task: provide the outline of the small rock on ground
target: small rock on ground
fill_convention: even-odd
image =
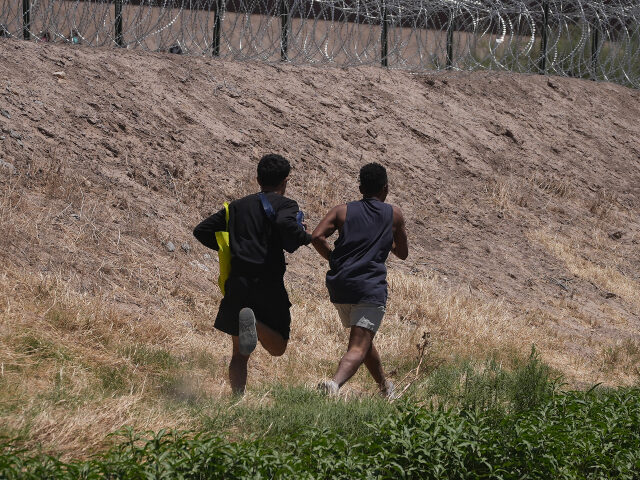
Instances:
[[[189,263],[194,267],[195,267],[205,272],[209,272],[210,270],[207,266],[197,261],[194,260]]]
[[[0,160],[0,168],[9,170],[12,174],[16,172],[16,170],[13,164],[7,162],[1,159]]]

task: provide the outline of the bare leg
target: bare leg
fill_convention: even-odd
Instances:
[[[231,361],[229,365],[229,378],[233,394],[244,394],[246,386],[247,374],[247,367],[249,356],[240,353],[239,346],[239,336],[232,336],[233,345],[233,349]],[[285,352],[288,341],[277,332],[266,325],[256,321],[256,328],[259,341],[268,352],[273,356],[280,356]]]
[[[288,340],[284,338],[281,334],[264,324],[256,320],[256,328],[259,340],[262,346],[273,356],[282,356],[286,350]]]
[[[386,381],[383,370],[380,357],[375,346],[371,342],[371,346],[364,359],[364,363],[366,367],[378,385],[381,391],[386,391]]]
[[[239,351],[239,341],[238,336],[232,336],[233,345],[233,349],[231,361],[229,365],[229,378],[233,394],[244,395],[247,379],[247,364],[249,356],[242,355]]]
[[[333,379],[340,387],[353,376],[364,361],[371,348],[373,338],[375,333],[370,330],[356,326],[352,326],[351,330],[348,347],[347,351],[340,361],[337,371],[334,376]]]

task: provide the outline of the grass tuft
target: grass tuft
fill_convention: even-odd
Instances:
[[[204,418],[203,423],[204,429],[213,431],[232,427],[235,432],[243,432],[247,436],[276,437],[294,434],[310,427],[334,431],[342,435],[357,437],[371,433],[371,424],[379,420],[394,408],[385,400],[377,396],[354,396],[332,399],[321,394],[314,389],[302,386],[276,385],[265,391],[253,392],[252,398],[241,401]]]

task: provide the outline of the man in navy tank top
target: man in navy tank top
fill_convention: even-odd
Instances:
[[[340,387],[352,377],[363,363],[379,386],[381,393],[390,398],[393,394],[393,384],[386,380],[379,355],[372,341],[384,316],[387,300],[387,272],[385,262],[390,251],[403,261],[408,255],[408,245],[404,218],[400,208],[384,202],[389,190],[386,169],[378,163],[370,163],[361,168],[359,178],[363,199],[334,207],[322,220],[312,234],[313,245],[320,255],[329,261],[329,270],[326,276],[326,283],[331,301],[335,306],[344,327],[351,329],[347,352],[341,359],[333,379],[321,382],[319,388],[329,394],[337,394]],[[332,250],[327,239],[337,230],[340,234]]]

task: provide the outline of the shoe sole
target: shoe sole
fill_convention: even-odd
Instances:
[[[239,350],[242,355],[248,356],[255,350],[257,343],[256,322],[254,312],[249,308],[243,308],[239,314]]]

